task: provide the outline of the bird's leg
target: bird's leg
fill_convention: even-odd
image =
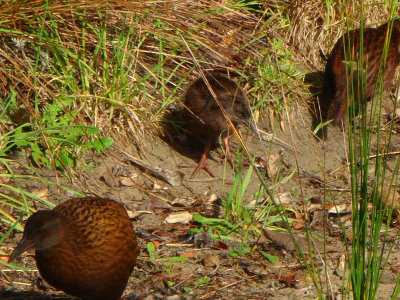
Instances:
[[[226,160],[234,170],[233,162],[233,158],[229,148],[229,141],[227,136],[223,138],[222,139],[223,147],[225,148],[226,154]]]
[[[198,163],[198,164],[191,177],[192,178],[202,169],[203,169],[212,177],[214,177],[213,173],[211,171],[207,166],[206,163],[207,155],[211,147],[211,141],[206,141],[204,145],[204,148],[203,153]]]

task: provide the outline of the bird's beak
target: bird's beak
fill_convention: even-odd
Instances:
[[[22,253],[31,249],[34,248],[34,242],[31,240],[26,238],[26,236],[24,236],[9,257],[8,262],[9,263],[10,263],[15,259],[19,257]]]
[[[259,132],[254,121],[255,120],[247,120],[249,121],[243,120],[243,123],[247,126],[251,128],[253,132],[257,135],[258,139],[261,139],[260,133]]]

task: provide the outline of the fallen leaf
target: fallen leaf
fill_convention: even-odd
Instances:
[[[181,254],[181,256],[187,257],[190,258],[195,257],[197,254],[197,252],[189,252]]]
[[[153,234],[159,237],[164,238],[170,237],[171,234],[165,231],[161,230],[156,230],[152,232],[154,233]]]
[[[221,250],[225,250],[225,251],[229,249],[228,245],[220,241],[216,241],[213,245],[215,247]]]
[[[218,199],[218,197],[214,192],[210,197],[207,202],[212,204],[213,203]]]
[[[291,227],[296,230],[304,228],[304,223],[301,221],[294,221],[291,223]]]
[[[149,209],[170,209],[173,207],[166,202],[166,201],[156,198],[151,198],[148,203],[149,205]]]
[[[151,242],[153,243],[156,249],[159,249],[160,245],[160,242],[156,240],[152,240]]]
[[[296,275],[292,274],[290,275],[281,275],[279,278],[279,280],[280,282],[285,284],[290,287],[294,287],[295,286],[297,282]]]
[[[47,200],[49,196],[49,190],[46,188],[42,188],[44,189],[40,189],[32,191],[32,195],[33,193],[34,195],[43,199]]]
[[[329,214],[346,214],[351,213],[351,205],[346,203],[342,203],[344,204],[335,205],[331,208],[328,211]]]
[[[275,178],[276,175],[278,170],[278,163],[280,156],[279,152],[275,154],[273,154],[266,156],[268,157],[263,157],[263,158],[266,162],[267,173],[269,178]]]
[[[192,197],[176,197],[171,203],[172,206],[183,207],[185,207],[190,206],[194,204],[196,200]]]
[[[299,211],[294,209],[295,210],[293,210],[295,214],[295,218],[298,220],[303,220],[304,218],[304,214],[300,212]]]
[[[173,213],[172,213],[167,216],[165,220],[168,223],[173,223],[171,224],[178,223],[189,224],[189,223],[192,219],[192,214],[186,211],[183,212]]]
[[[290,192],[283,192],[285,193],[280,193],[276,202],[279,204],[290,204],[294,202],[294,200],[291,195]]]
[[[137,178],[137,174],[135,173],[133,174],[128,175],[130,176],[121,176],[120,179],[120,185],[123,186],[127,186],[129,187],[138,185],[137,184],[137,180],[134,178]]]
[[[153,186],[153,190],[158,190],[162,189],[161,185],[160,185],[156,183],[154,183]]]

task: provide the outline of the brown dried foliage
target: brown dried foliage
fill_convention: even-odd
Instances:
[[[57,45],[77,55],[78,59],[64,53],[59,53],[75,71],[76,77],[79,81],[77,63],[94,61],[93,70],[98,74],[102,74],[104,60],[112,59],[115,46],[113,42],[122,30],[128,30],[123,24],[130,24],[138,38],[137,49],[125,54],[134,59],[134,64],[125,66],[132,76],[132,82],[139,86],[139,82],[146,87],[146,95],[141,91],[137,92],[134,102],[126,103],[123,98],[115,101],[104,101],[105,88],[97,76],[90,77],[90,93],[83,95],[70,95],[79,99],[71,109],[78,109],[80,113],[77,117],[115,133],[126,135],[129,130],[135,136],[140,135],[143,129],[154,127],[154,121],[159,120],[161,114],[156,114],[165,103],[166,94],[160,92],[160,84],[168,92],[172,93],[174,88],[198,66],[204,69],[221,69],[238,70],[250,74],[255,70],[251,63],[246,66],[246,59],[262,59],[260,52],[268,47],[268,38],[254,39],[266,33],[271,25],[266,25],[263,14],[255,14],[245,10],[232,9],[223,2],[215,1],[104,1],[55,1],[38,1],[4,1],[0,6],[1,28],[7,29],[0,34],[0,93],[3,98],[9,94],[12,88],[18,95],[18,103],[22,103],[32,117],[40,116],[40,109],[34,109],[34,98],[38,108],[59,96],[60,80],[52,75],[46,62],[41,62],[41,69],[32,72],[37,53],[35,47],[40,46],[41,51],[51,53]],[[106,26],[107,36],[105,44],[105,55],[94,52],[99,42],[99,38],[95,31],[99,26]],[[51,33],[54,22],[57,24],[58,38],[49,37],[44,41],[40,36],[41,25]],[[153,69],[160,61],[160,56],[163,56],[163,69],[172,74],[159,74]],[[160,39],[166,40],[165,47],[161,50],[159,46]],[[87,27],[82,31],[84,21],[91,24],[92,28]],[[265,11],[273,10],[265,3]],[[174,100],[183,92],[181,87]],[[109,124],[110,119],[116,122]]]

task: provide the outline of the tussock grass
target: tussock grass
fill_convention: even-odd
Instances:
[[[57,102],[65,115],[76,109],[75,121],[87,120],[106,131],[110,129],[137,141],[144,131],[156,129],[164,109],[177,100],[184,89],[182,83],[193,78],[193,70],[199,67],[203,69],[228,69],[233,72],[238,71],[246,78],[258,82],[258,77],[265,74],[257,72],[259,63],[268,55],[273,55],[274,51],[269,46],[271,39],[275,38],[272,32],[281,25],[279,19],[270,15],[279,9],[265,5],[259,12],[247,7],[245,2],[228,2],[224,4],[210,1],[195,2],[191,1],[148,2],[138,1],[99,1],[95,3],[88,1],[33,1],[29,2],[9,1],[3,5],[1,13],[4,17],[1,33],[2,45],[0,52],[3,97],[7,97],[11,90],[17,94],[15,108],[24,107],[34,119],[39,119],[43,113],[42,108],[53,101]],[[266,84],[257,85],[253,93],[257,95],[263,92]],[[110,122],[120,126],[105,126]]]

